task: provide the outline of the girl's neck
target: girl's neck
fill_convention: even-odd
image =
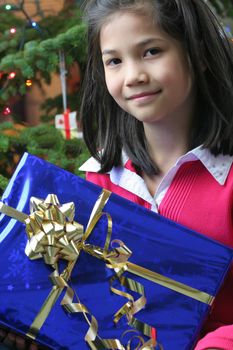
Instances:
[[[160,174],[150,176],[142,172],[142,176],[149,191],[153,197],[159,185],[163,178],[169,170],[176,162],[179,157],[185,154],[188,150],[188,132],[189,128],[182,128],[172,125],[169,127],[163,123],[155,123],[151,124],[144,124],[144,128],[150,154],[152,159],[156,165],[160,170]]]
[[[173,125],[168,126],[163,123],[153,123],[149,125],[144,123],[144,128],[149,150],[151,158],[161,171],[161,175],[165,175],[170,168],[174,165],[179,157],[185,154],[188,150],[189,128],[187,127],[180,127]]]

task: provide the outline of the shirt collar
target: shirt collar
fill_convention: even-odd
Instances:
[[[186,162],[196,160],[200,160],[209,172],[215,179],[220,185],[224,185],[233,162],[233,156],[225,155],[220,154],[220,155],[215,156],[207,149],[200,146],[188,152],[184,155],[179,158],[176,163],[177,166],[181,165]],[[84,171],[97,172],[100,170],[100,166],[99,162],[92,157],[85,162],[78,170]],[[110,171],[111,177],[115,178],[115,177],[119,178],[120,173],[122,173],[123,169],[118,167]],[[122,162],[124,167],[129,160],[129,158],[124,150],[122,153]]]
[[[190,160],[199,159],[208,171],[215,179],[220,185],[224,185],[228,175],[233,162],[233,156],[226,155],[222,155],[222,154],[216,156],[211,153],[208,149],[204,148],[200,146],[190,151],[180,158],[177,162],[181,162],[182,163]]]

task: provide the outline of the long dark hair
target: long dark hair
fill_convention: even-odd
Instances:
[[[150,158],[144,132],[143,124],[120,108],[108,92],[105,82],[99,42],[99,36],[102,25],[110,15],[118,11],[128,11],[152,13],[154,19],[164,31],[182,43],[190,60],[194,76],[197,93],[196,102],[196,108],[190,135],[189,149],[202,145],[216,155],[221,153],[233,155],[233,56],[232,43],[226,36],[216,17],[203,0],[91,0],[86,2],[85,17],[88,26],[87,35],[87,61],[86,72],[83,82],[83,94],[81,112],[84,139],[91,153],[101,164],[101,172],[108,172],[112,167],[121,165],[121,152],[123,148],[137,168],[149,174],[158,174],[159,170]]]

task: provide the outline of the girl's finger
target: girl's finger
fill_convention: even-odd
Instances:
[[[31,343],[29,347],[29,350],[38,350],[39,349],[37,345],[35,343]]]
[[[6,336],[3,341],[4,344],[9,347],[13,347],[15,343],[15,336],[16,338],[15,334],[9,332]]]
[[[26,348],[26,343],[24,338],[20,336],[16,335],[15,340],[15,345],[17,349],[18,350],[25,350]]]
[[[2,329],[0,329],[0,342],[2,342],[6,336],[6,331]]]

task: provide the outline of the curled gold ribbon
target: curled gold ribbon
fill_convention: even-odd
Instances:
[[[126,350],[130,349],[132,341],[136,336],[139,342],[137,349],[154,349],[158,342],[151,336],[155,328],[136,319],[134,315],[146,305],[146,299],[143,284],[122,275],[126,271],[159,284],[207,304],[212,304],[214,297],[208,294],[132,263],[128,261],[131,252],[119,239],[111,242],[112,226],[112,220],[109,214],[102,211],[112,193],[104,189],[95,204],[85,231],[82,225],[74,221],[74,203],[60,204],[56,195],[50,194],[44,201],[37,198],[31,198],[30,202],[31,212],[29,216],[14,209],[0,202],[0,212],[25,223],[28,240],[25,252],[30,259],[43,258],[46,264],[50,265],[54,271],[50,276],[53,286],[49,294],[30,327],[27,335],[34,340],[64,288],[65,294],[61,302],[62,307],[68,312],[82,313],[90,327],[85,336],[85,340],[93,350],[104,349],[119,349]],[[116,272],[110,280],[110,288],[113,293],[125,297],[128,301],[114,314],[114,322],[118,323],[122,317],[126,316],[128,323],[139,332],[147,336],[150,340],[146,341],[139,335],[134,335],[125,348],[118,339],[101,339],[98,335],[98,322],[88,309],[81,303],[78,297],[68,283],[74,267],[77,262],[81,250],[105,262],[107,267],[112,269]],[[107,219],[107,232],[104,248],[86,243],[97,223],[105,215]],[[124,291],[114,285],[116,281],[128,290],[137,292],[140,296],[136,301],[129,292]],[[62,272],[59,272],[59,259],[67,260],[67,265]],[[74,302],[75,296],[78,302]]]

